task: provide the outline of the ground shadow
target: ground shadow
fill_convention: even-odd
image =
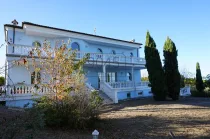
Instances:
[[[202,108],[199,107],[203,107],[203,109],[209,109],[210,109],[210,98],[194,97],[180,97],[180,99],[176,101],[171,101],[173,100],[168,99],[165,101],[154,101],[153,98],[141,98],[133,100],[120,101],[118,104],[106,105],[105,104],[105,108],[100,112],[104,113],[112,111],[116,111],[122,109],[126,107],[133,107],[149,105],[157,105],[155,106],[162,105],[177,104],[186,105],[197,106],[200,108],[194,108],[197,109],[202,109]],[[170,109],[176,109],[174,108],[167,108]],[[165,109],[167,109],[166,107]],[[178,107],[177,109],[179,109]],[[184,107],[183,109],[185,109]]]

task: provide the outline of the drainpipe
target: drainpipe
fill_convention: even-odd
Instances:
[[[12,22],[13,26],[14,24],[13,29],[13,48],[12,52],[14,53],[14,49],[15,37],[15,26],[19,25],[18,24],[18,23],[15,18]]]
[[[137,48],[137,57],[139,57],[139,48]]]
[[[12,53],[14,53],[14,49],[15,37],[15,27],[13,27],[13,46]]]

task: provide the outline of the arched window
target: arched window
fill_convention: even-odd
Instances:
[[[41,43],[37,41],[34,41],[32,44],[32,46],[37,47],[41,47]]]
[[[127,72],[127,81],[132,81],[132,74],[129,72]]]
[[[103,52],[101,48],[98,48],[97,51],[98,53],[102,54]]]
[[[31,84],[34,84],[41,83],[41,76],[40,72],[38,72],[36,73],[35,71],[31,73]]]
[[[130,56],[131,57],[133,57],[133,53],[131,51]]]
[[[79,52],[80,49],[79,44],[77,42],[73,42],[71,45],[72,50],[78,50]]]
[[[114,56],[116,54],[115,50],[112,50],[111,54],[112,53]]]

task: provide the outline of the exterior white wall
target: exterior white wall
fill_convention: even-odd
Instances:
[[[137,57],[137,50],[136,48],[132,49],[128,49],[120,47],[121,46],[108,45],[100,44],[96,44],[88,43],[87,41],[79,39],[74,38],[49,38],[38,36],[36,36],[26,35],[24,31],[17,30],[16,32],[15,30],[15,44],[31,46],[34,41],[37,41],[41,43],[42,45],[45,40],[46,40],[50,42],[51,43],[51,47],[54,47],[57,41],[61,42],[62,40],[67,43],[69,39],[71,40],[71,44],[68,46],[70,47],[73,42],[77,42],[78,43],[80,47],[80,51],[84,52],[88,52],[97,53],[97,49],[99,48],[102,49],[103,53],[108,53],[109,55],[112,51],[113,50],[118,54],[125,56],[130,56],[131,51],[133,54],[133,56]],[[11,43],[13,43],[13,30],[8,30],[8,41]],[[9,51],[12,52],[12,47],[9,47]],[[140,58],[140,53],[139,56]]]
[[[11,85],[12,85],[25,81],[25,84],[31,84],[31,77],[29,72],[25,67],[21,66],[14,66],[11,68],[9,68],[8,73],[8,77],[9,75],[8,80],[8,84]]]

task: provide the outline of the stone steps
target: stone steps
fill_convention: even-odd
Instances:
[[[99,96],[104,99],[103,102],[103,104],[113,104],[114,103],[112,99],[102,91],[100,89],[99,91]]]

